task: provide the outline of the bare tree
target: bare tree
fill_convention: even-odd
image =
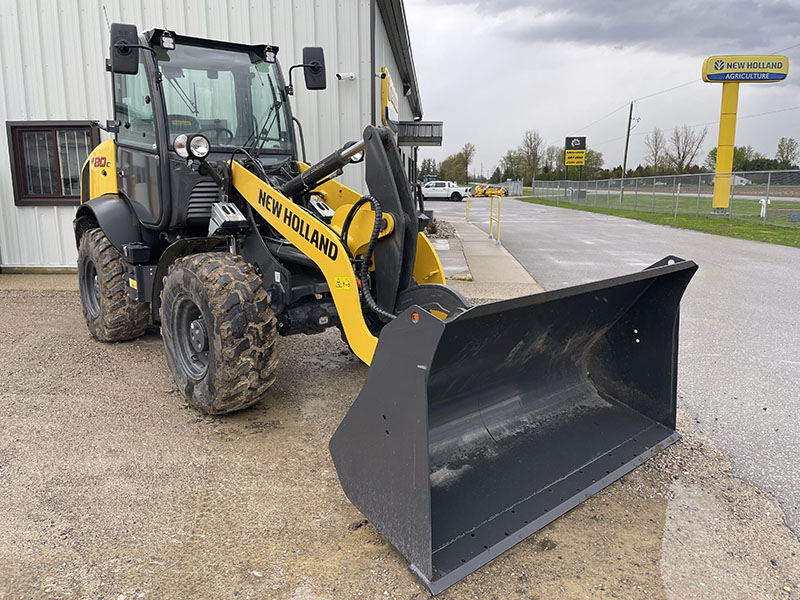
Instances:
[[[775,158],[781,165],[781,168],[790,168],[798,161],[798,143],[794,138],[788,137],[781,137],[779,141]]]
[[[527,130],[524,134],[519,150],[525,175],[530,174],[532,179],[538,169],[539,163],[542,158],[545,142],[538,130]]]
[[[707,129],[705,126],[702,131],[695,131],[685,124],[680,127],[676,126],[671,135],[669,141],[669,148],[667,152],[667,157],[670,165],[676,172],[681,173],[685,172],[694,161],[707,135]]]
[[[471,162],[475,154],[476,150],[475,146],[471,143],[467,142],[463,147],[460,152],[462,156],[464,161],[465,177],[465,183],[467,183],[469,179],[468,174],[468,169]]]
[[[663,133],[659,128],[655,128],[650,134],[646,135],[644,142],[647,148],[647,152],[645,157],[646,165],[652,168],[654,176],[660,173],[665,169],[667,161],[667,152],[665,138]]]
[[[545,149],[544,156],[544,162],[546,167],[551,171],[557,171],[563,162],[563,156],[564,150],[558,146],[550,145]]]

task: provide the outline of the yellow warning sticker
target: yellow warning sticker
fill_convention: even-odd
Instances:
[[[350,277],[342,276],[335,277],[334,285],[335,289],[351,289],[352,286]]]
[[[138,287],[137,282],[135,279],[131,278],[129,278],[129,285],[132,289],[137,290],[138,290]]]

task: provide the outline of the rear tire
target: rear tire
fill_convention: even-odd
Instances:
[[[457,192],[453,192],[450,197],[451,201],[458,202],[462,200],[462,195]]]
[[[269,298],[255,269],[240,257],[222,252],[211,252],[193,255],[176,260],[165,279],[161,310],[162,332],[168,362],[177,386],[191,407],[205,414],[222,414],[246,408],[260,401],[274,381],[277,364],[277,333],[275,316],[269,306]]]
[[[90,332],[100,342],[113,342],[134,339],[144,334],[150,319],[150,304],[136,301],[127,295],[127,279],[125,274],[122,256],[98,227],[86,230],[79,243],[78,260],[78,277],[82,309]]]

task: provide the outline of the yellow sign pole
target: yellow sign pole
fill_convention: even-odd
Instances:
[[[731,173],[733,169],[733,161],[739,86],[739,81],[723,82],[722,89],[721,116],[720,121],[715,173],[714,190],[712,205],[713,211],[717,213],[726,213],[730,207]]]
[[[734,147],[739,86],[739,82],[756,83],[773,83],[787,79],[789,65],[787,57],[778,55],[719,55],[707,58],[703,63],[702,72],[703,81],[723,84],[719,133],[716,162],[714,190],[712,205],[714,213],[727,214],[730,209]]]

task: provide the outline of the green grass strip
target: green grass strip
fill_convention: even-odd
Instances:
[[[678,214],[676,219],[672,214],[643,212],[603,207],[583,206],[550,200],[531,197],[523,197],[518,199],[531,203],[549,206],[610,215],[638,220],[650,223],[729,237],[751,240],[793,247],[800,247],[800,229],[796,229],[731,220],[725,217],[697,217]]]

